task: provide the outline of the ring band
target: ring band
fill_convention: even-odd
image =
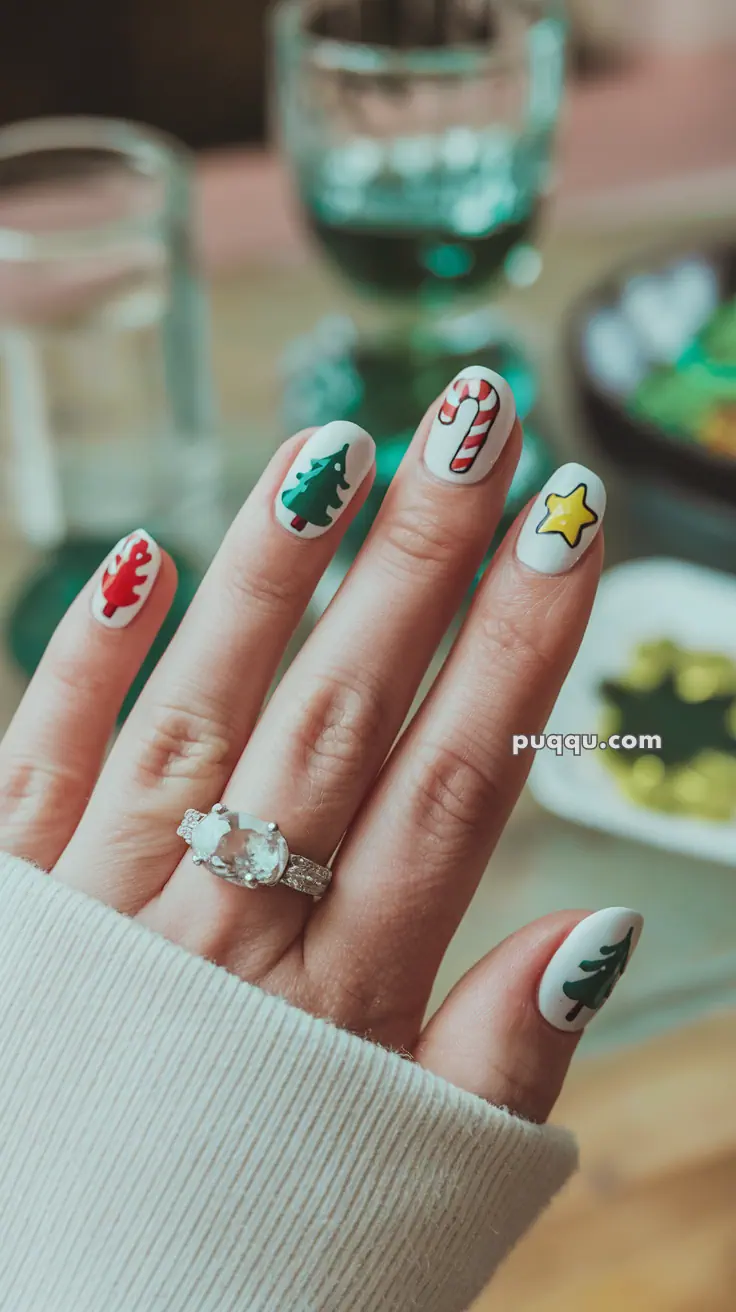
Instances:
[[[219,802],[208,814],[188,809],[176,833],[190,846],[195,864],[203,865],[215,875],[243,887],[270,887],[280,884],[319,899],[325,894],[332,877],[332,871],[305,857],[291,854],[286,840],[275,822],[266,822],[245,812],[235,812]]]

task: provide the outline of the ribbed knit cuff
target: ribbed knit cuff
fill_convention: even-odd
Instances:
[[[68,889],[19,860],[2,855],[0,862],[0,1307],[17,1312],[450,1312],[463,1312],[516,1240],[575,1168],[575,1143],[565,1130],[526,1124],[388,1052],[304,1013],[162,939],[109,908]]]

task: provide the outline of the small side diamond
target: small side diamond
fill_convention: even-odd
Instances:
[[[177,830],[177,835],[183,838],[187,843],[191,843],[194,831],[196,827],[204,817],[202,813],[192,809],[186,811],[182,821]]]

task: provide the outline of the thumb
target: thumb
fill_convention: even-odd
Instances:
[[[557,1100],[583,1027],[597,1014],[628,964],[641,932],[642,916],[626,908],[609,908],[598,912],[564,911],[531,923],[502,942],[463,977],[423,1030],[414,1053],[417,1062],[449,1082],[531,1121],[545,1122]]]

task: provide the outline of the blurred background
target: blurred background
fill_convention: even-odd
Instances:
[[[525,445],[502,528],[542,485],[554,464],[572,458],[592,464],[608,481],[607,569],[588,634],[550,725],[561,733],[659,733],[661,750],[560,756],[540,752],[527,790],[442,968],[434,1004],[494,941],[523,922],[559,906],[632,905],[645,912],[645,942],[627,982],[589,1033],[557,1115],[580,1134],[584,1171],[509,1263],[480,1307],[535,1312],[629,1306],[649,1312],[732,1312],[736,1207],[736,774],[736,9],[731,0],[408,0],[233,0],[46,4],[9,0],[0,52],[0,724],[5,726],[58,618],[114,541],[141,522],[176,556],[182,583],[154,659],[169,639],[228,523],[278,443],[298,427],[345,416],[366,424],[380,445],[377,490],[316,595],[295,649],[341,582],[423,411],[459,368],[476,361],[500,370],[511,380],[525,425]]]

